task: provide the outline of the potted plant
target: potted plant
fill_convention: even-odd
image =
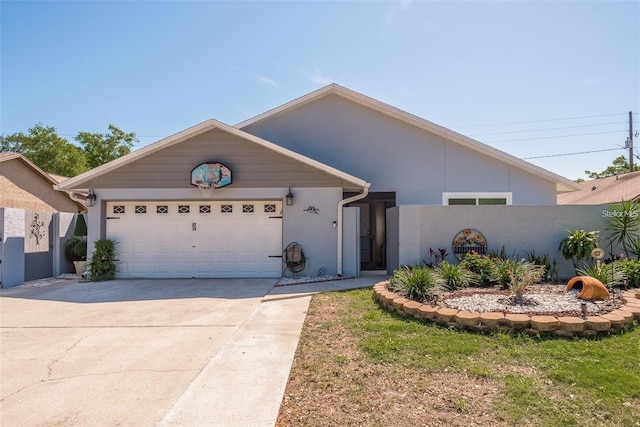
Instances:
[[[66,242],[64,251],[66,260],[74,264],[76,274],[82,275],[86,272],[87,242],[87,226],[84,217],[81,213],[77,218],[74,230],[73,237]]]

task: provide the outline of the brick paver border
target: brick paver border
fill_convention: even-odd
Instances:
[[[640,289],[629,290],[624,292],[622,298],[624,304],[619,308],[609,313],[599,316],[589,316],[585,318],[565,316],[547,316],[520,314],[504,314],[500,312],[488,312],[482,313],[466,311],[424,304],[407,299],[388,290],[388,281],[376,283],[373,288],[376,301],[387,310],[398,313],[403,316],[430,321],[442,326],[479,332],[503,331],[508,332],[524,332],[531,335],[549,334],[560,337],[594,337],[602,335],[616,334],[629,329],[640,321],[640,300],[634,296],[640,293]]]

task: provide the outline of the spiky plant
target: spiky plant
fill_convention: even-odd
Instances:
[[[389,289],[399,293],[407,298],[421,302],[431,298],[438,289],[438,281],[433,269],[420,265],[412,267],[407,266],[395,271],[389,282]]]
[[[617,244],[621,245],[628,259],[638,245],[637,240],[640,239],[640,205],[631,201],[622,201],[622,202],[610,205],[606,216],[606,220],[608,225],[607,230],[610,232],[612,241]]]
[[[477,276],[468,270],[462,267],[458,264],[453,264],[446,261],[442,261],[435,270],[435,273],[439,283],[444,289],[450,291],[467,287],[473,284],[477,281]]]
[[[583,269],[578,269],[577,273],[582,276],[590,276],[597,279],[608,288],[620,287],[624,285],[624,282],[627,277],[624,266],[618,262],[614,262],[609,264],[602,264],[599,270],[596,264],[585,264]]]

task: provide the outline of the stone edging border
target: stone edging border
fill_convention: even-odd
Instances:
[[[388,281],[383,281],[373,286],[375,299],[387,310],[396,312],[402,316],[430,321],[442,326],[479,332],[503,331],[508,332],[523,332],[531,335],[550,334],[561,337],[594,337],[602,335],[617,334],[632,327],[640,318],[640,299],[635,298],[636,293],[640,293],[640,290],[631,290],[625,291],[622,297],[625,304],[620,308],[600,316],[589,316],[585,319],[577,317],[531,316],[524,314],[505,314],[501,312],[471,312],[419,303],[405,298],[388,290]]]

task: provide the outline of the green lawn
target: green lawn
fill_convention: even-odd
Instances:
[[[313,298],[285,398],[289,395],[305,396],[307,392],[322,401],[324,395],[314,388],[321,384],[334,390],[325,399],[350,399],[360,403],[349,409],[349,417],[357,425],[399,425],[403,418],[389,418],[387,412],[367,400],[366,394],[387,384],[407,383],[415,395],[435,377],[459,381],[462,377],[481,392],[484,387],[494,389],[495,393],[481,401],[472,394],[451,393],[449,410],[440,408],[440,415],[447,410],[465,415],[457,425],[483,425],[480,418],[473,424],[475,414],[488,413],[502,425],[565,426],[640,426],[640,326],[620,335],[591,340],[575,340],[502,334],[483,335],[452,330],[389,313],[374,302],[371,288],[353,291],[318,295]],[[304,419],[311,426],[315,420],[330,419],[328,414],[321,414],[323,405],[304,408],[284,404],[282,409],[291,411],[286,421],[280,420],[278,426]],[[397,404],[405,411],[411,411],[422,398],[428,406],[433,391],[408,405]],[[297,409],[306,411],[305,418],[295,418]],[[341,372],[349,376],[347,383],[338,378]],[[380,375],[394,376],[388,381],[381,380]],[[431,412],[423,408],[426,421]],[[327,372],[334,372],[334,377],[327,377]],[[331,400],[323,404],[336,406]]]

